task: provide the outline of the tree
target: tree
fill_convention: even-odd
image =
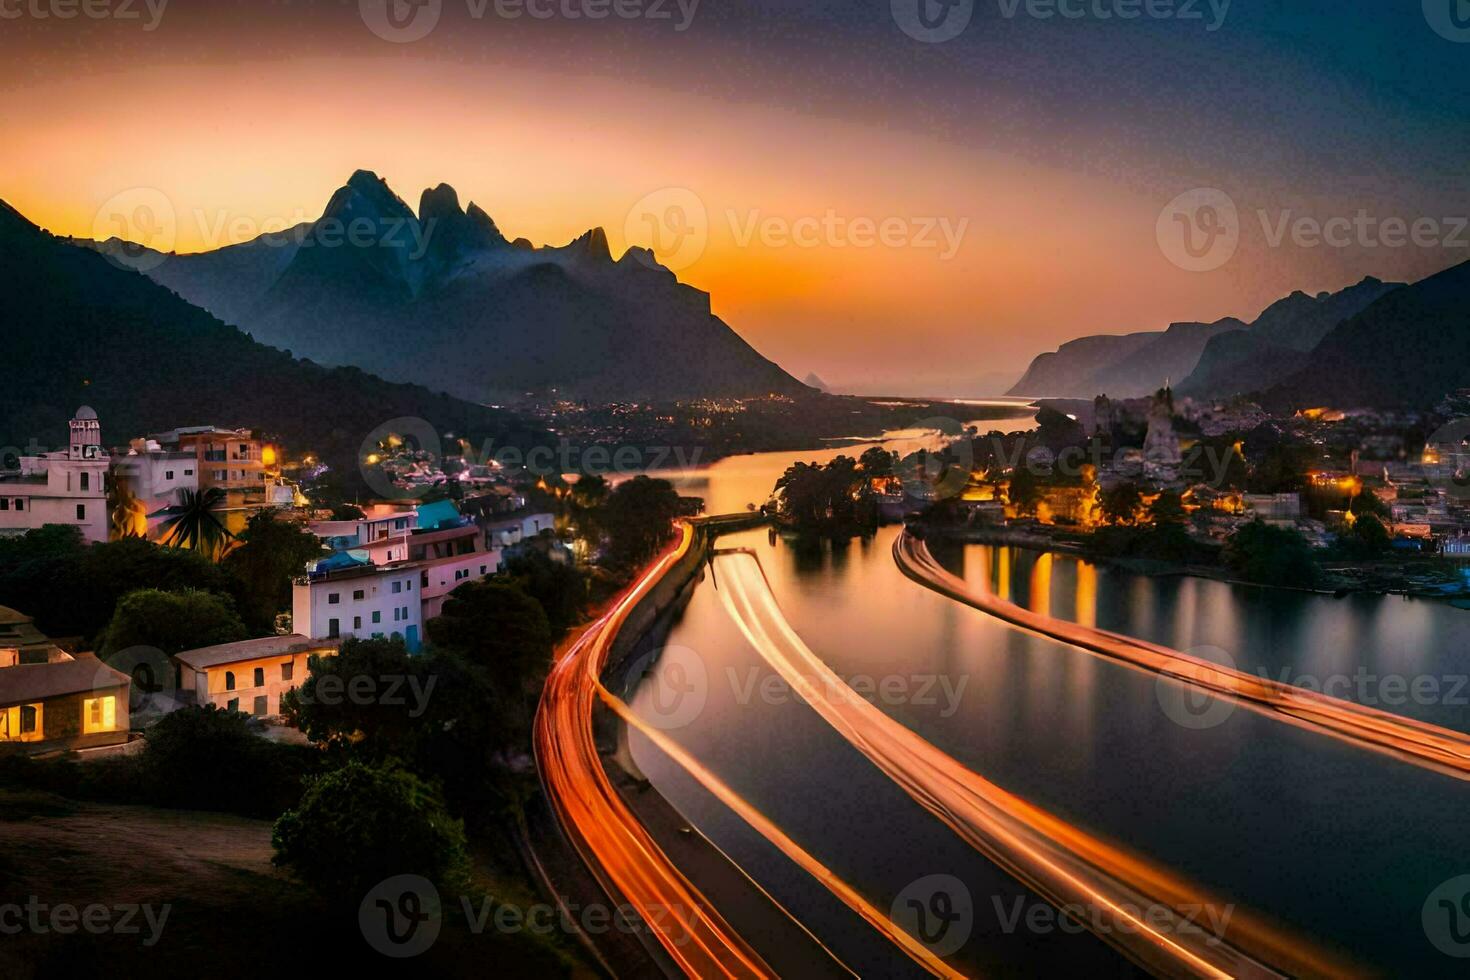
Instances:
[[[184,707],[165,715],[145,732],[146,743],[140,761],[141,790],[147,799],[161,806],[230,812],[257,817],[274,817],[300,798],[303,777],[314,760],[312,750],[278,744],[262,738],[252,730],[250,716],[209,705]]]
[[[648,563],[675,534],[674,522],[681,514],[680,497],[668,481],[640,475],[622,483],[614,489],[601,509],[601,523],[607,538],[606,560],[613,568],[630,569]]]
[[[1382,521],[1374,514],[1366,513],[1353,519],[1350,529],[1340,542],[1352,557],[1360,559],[1374,559],[1382,556],[1392,548],[1392,537]]]
[[[897,459],[896,454],[876,446],[868,449],[859,457],[859,466],[865,475],[871,478],[882,478],[894,475]]]
[[[1041,499],[1041,489],[1038,479],[1026,465],[1016,466],[1012,472],[1007,491],[1007,498],[1019,515],[1034,515]]]
[[[212,559],[218,558],[233,536],[219,519],[217,512],[225,500],[225,493],[218,487],[210,487],[202,491],[182,490],[180,503],[173,509],[174,513],[161,525],[164,543],[175,548],[187,548]]]
[[[306,563],[321,556],[324,550],[318,538],[297,524],[279,520],[272,509],[254,514],[239,537],[240,545],[232,549],[221,562],[222,568],[240,583],[242,617],[253,632],[264,634],[273,631],[277,613],[290,607],[293,577],[301,574]]]
[[[445,602],[441,615],[427,623],[428,638],[435,646],[460,654],[470,661],[486,666],[499,675],[516,678],[532,677],[536,671],[544,672],[550,664],[552,649],[552,630],[545,612],[539,603],[513,583],[489,579],[466,583],[453,591]]]
[[[1136,522],[1143,506],[1141,491],[1137,484],[1130,481],[1112,486],[1102,491],[1099,501],[1100,510],[1105,521],[1113,525],[1130,525]]]
[[[1156,527],[1183,527],[1187,520],[1187,516],[1182,497],[1177,491],[1167,490],[1159,494],[1149,508],[1150,519]]]
[[[1227,540],[1223,554],[1226,564],[1245,580],[1270,585],[1288,585],[1310,587],[1318,581],[1320,574],[1312,548],[1305,538],[1295,530],[1277,527],[1255,520],[1239,529]]]
[[[298,806],[282,815],[275,823],[272,840],[276,864],[289,867],[302,879],[328,898],[356,904],[375,884],[399,874],[418,874],[450,890],[464,886],[469,866],[462,823],[450,816],[439,793],[416,776],[390,763],[378,767],[350,761],[343,768],[311,780]]]
[[[515,585],[538,602],[546,614],[554,639],[558,639],[583,618],[588,592],[586,576],[577,568],[566,562],[553,560],[548,554],[536,549],[525,549],[506,563],[501,578]]]
[[[170,656],[188,650],[246,639],[250,635],[237,613],[230,598],[213,593],[190,589],[179,592],[168,592],[156,589],[144,589],[127,594],[119,601],[100,645],[100,655],[105,658],[122,650],[137,646],[153,647]]]

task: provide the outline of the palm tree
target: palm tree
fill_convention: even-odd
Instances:
[[[215,560],[234,537],[214,513],[227,495],[215,486],[202,491],[182,490],[180,503],[161,527],[166,545],[177,548],[189,548]]]

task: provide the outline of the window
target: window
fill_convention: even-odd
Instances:
[[[360,630],[362,627],[362,620],[361,616],[354,616],[353,621],[353,626],[354,630]]]
[[[407,520],[402,518],[395,520],[394,525],[395,529],[401,530],[406,528]]]
[[[175,480],[175,473],[173,470],[165,471],[165,480],[170,481]]]
[[[0,708],[0,742],[31,741],[40,741],[44,736],[42,731],[43,705],[38,703],[4,708]]]
[[[403,590],[403,582],[399,581],[394,581],[392,584],[391,590],[393,594],[400,594]]]
[[[354,590],[353,597],[354,601],[360,601],[365,598],[365,594],[364,590]]]
[[[253,704],[253,709],[252,714],[256,717],[264,717],[268,712],[268,700],[267,696],[255,696]]]
[[[335,618],[329,619],[328,632],[329,638],[338,638],[340,635],[340,621]]]
[[[194,474],[194,470],[191,468],[187,468],[183,470],[184,477],[192,477]]]
[[[486,575],[487,571],[487,566],[482,564],[479,568],[479,574],[482,576]]]
[[[257,687],[261,687],[265,685],[265,669],[262,667],[255,667],[253,673],[253,686]]]
[[[111,695],[84,700],[83,707],[84,734],[116,730],[116,697]]]
[[[25,509],[25,502],[24,498],[16,498],[14,501],[14,509],[17,511],[21,511]]]
[[[400,609],[396,607],[393,611],[393,617],[395,622],[400,621]]]
[[[381,611],[373,611],[371,619],[373,624],[377,624],[381,623]]]
[[[239,698],[233,698],[228,701],[226,705],[226,710],[233,712],[238,712],[240,703]]]
[[[86,472],[82,472],[80,475],[80,490],[86,492],[90,490],[90,474]]]
[[[340,603],[340,593],[330,593],[328,596],[328,604],[335,605]]]
[[[0,498],[0,511],[9,511],[9,499]]]
[[[76,505],[76,517],[78,521],[86,521],[86,507],[83,503]]]
[[[236,689],[236,681],[234,673],[231,671],[226,671],[224,676],[225,678],[225,691],[231,691]]]
[[[294,676],[294,661],[288,661],[280,665],[280,670],[281,680],[288,682],[293,680]]]

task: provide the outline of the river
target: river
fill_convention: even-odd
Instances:
[[[1255,915],[1311,947],[1369,973],[1462,976],[1461,964],[1435,947],[1445,925],[1420,920],[1432,890],[1470,868],[1463,844],[1470,784],[1247,711],[1200,703],[1180,711],[1180,691],[1148,675],[1018,630],[912,583],[898,571],[891,554],[896,527],[863,541],[802,545],[761,530],[721,539],[721,547],[752,549],[788,622],[814,652],[884,711],[985,778],[1086,833],[1139,855],[1196,885],[1218,915]],[[720,564],[696,588],[660,659],[629,697],[638,714],[660,728],[878,909],[900,909],[938,875],[960,881],[949,963],[969,974],[1040,975],[1061,971],[1127,975],[1133,968],[1100,941],[1049,919],[1038,898],[973,850],[864,758],[776,676],[736,628],[717,591]],[[1261,590],[1191,579],[1150,579],[1024,552],[970,545],[936,551],[952,571],[1064,615],[1290,679],[1356,676],[1359,664],[1378,679],[1331,692],[1465,731],[1470,710],[1452,703],[1450,687],[1463,657],[1470,613],[1439,604],[1363,596],[1345,600]],[[862,976],[918,974],[916,966],[644,739],[634,734],[633,756],[654,785],[701,831]],[[683,491],[704,496],[713,514],[764,502],[777,476],[793,462],[861,452],[858,448],[734,457],[676,479]],[[1382,677],[1440,677],[1440,695],[1396,706]]]

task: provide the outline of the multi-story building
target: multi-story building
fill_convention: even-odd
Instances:
[[[196,463],[199,487],[203,489],[215,487],[228,491],[232,490],[265,492],[267,473],[275,464],[274,449],[263,441],[256,432],[245,429],[233,430],[207,426],[185,427],[150,435],[150,439],[166,449],[193,455]]]
[[[110,523],[107,502],[107,478],[110,458],[102,445],[98,415],[90,407],[82,406],[69,424],[70,436],[68,450],[20,457],[18,471],[0,475],[0,534],[19,534],[51,524],[78,527],[86,540],[99,543],[108,539]]]
[[[421,568],[413,563],[379,566],[340,551],[329,558],[309,564],[306,574],[296,579],[293,585],[293,623],[296,632],[317,639],[338,639],[394,636],[403,639],[411,652],[420,649],[423,634]]]
[[[219,645],[182,652],[172,657],[178,669],[178,688],[186,701],[190,699],[198,705],[214,705],[222,709],[243,712],[258,717],[272,717],[281,714],[281,699],[287,692],[300,686],[307,677],[310,657],[334,655],[340,641],[311,639],[299,634],[274,636]]]

